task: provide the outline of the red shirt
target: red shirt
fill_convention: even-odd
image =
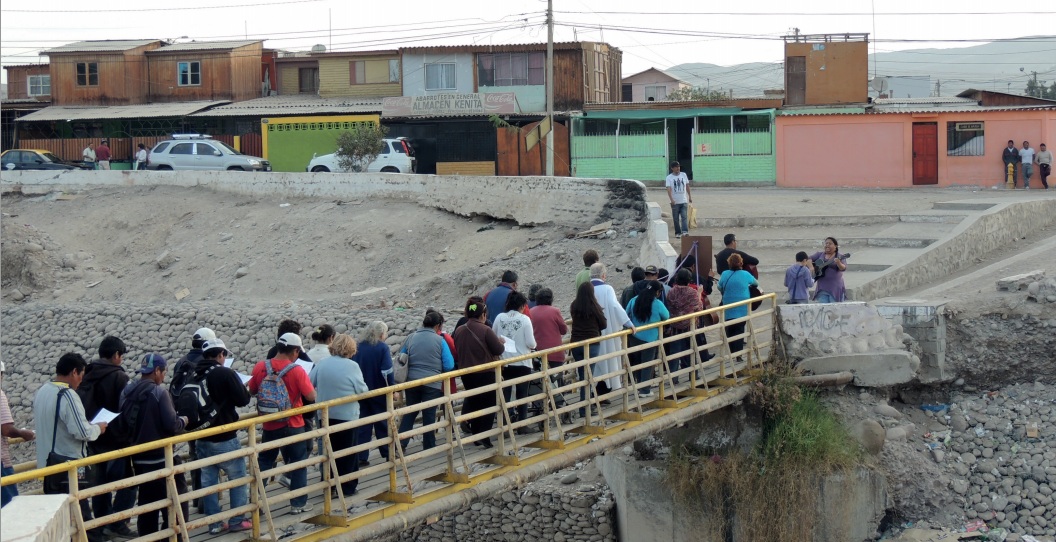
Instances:
[[[109,161],[111,158],[111,152],[108,146],[104,145],[101,145],[96,148],[96,156],[98,161]]]
[[[558,308],[551,305],[537,305],[531,309],[530,315],[538,351],[562,345],[562,338],[568,331],[565,321]],[[565,358],[564,352],[556,352],[548,355],[548,360],[552,362],[563,362]]]
[[[305,370],[301,366],[296,366],[287,373],[283,378],[293,408],[303,407],[303,394],[314,391],[313,387]],[[267,375],[267,371],[264,361],[260,361],[254,367],[248,387],[252,395],[256,395],[262,382]],[[283,420],[263,423],[263,430],[276,430],[287,426],[292,427],[304,427],[303,415],[298,414]],[[276,373],[280,372],[292,362],[275,358],[271,360],[272,370]]]

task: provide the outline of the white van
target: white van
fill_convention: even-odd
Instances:
[[[416,172],[416,161],[413,148],[407,138],[401,137],[384,139],[383,149],[367,167],[365,172],[410,173]],[[309,172],[349,172],[339,166],[339,162],[335,152],[321,156],[314,156],[305,169]]]

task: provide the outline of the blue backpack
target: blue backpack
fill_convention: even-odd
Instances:
[[[291,362],[287,367],[277,373],[273,369],[271,360],[266,360],[265,365],[267,372],[258,389],[257,398],[257,408],[258,414],[271,414],[291,409],[292,405],[287,387],[282,378],[297,365]]]

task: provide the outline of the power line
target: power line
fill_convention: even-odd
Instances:
[[[311,3],[321,2],[326,0],[284,0],[286,1],[247,4],[213,5],[190,7],[148,8],[106,9],[96,9],[74,10],[68,9],[46,10],[20,9],[0,9],[0,13],[62,13],[81,14],[147,12],[192,11],[237,8],[262,8],[280,5]]]
[[[645,15],[660,16],[684,15],[697,16],[872,16],[873,12],[720,12],[647,12],[625,11],[595,11],[555,10],[555,13],[570,14],[626,15],[641,16]],[[1055,14],[1056,11],[1006,11],[1003,12],[876,12],[875,16],[941,16],[945,17],[956,16],[1035,15]]]

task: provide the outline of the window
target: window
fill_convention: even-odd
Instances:
[[[77,76],[77,86],[98,86],[99,82],[98,64],[94,62],[79,62],[76,64]]]
[[[319,69],[314,67],[312,68],[299,68],[299,93],[314,93],[318,91],[319,87]]]
[[[985,155],[984,132],[984,122],[947,122],[947,156],[981,156]]]
[[[30,75],[28,78],[28,96],[46,96],[50,95],[50,75]]]
[[[366,63],[363,61],[350,61],[350,85],[366,84]]]
[[[178,143],[172,147],[172,148],[169,152],[170,155],[193,155],[194,145],[193,143]]]
[[[399,83],[401,79],[401,74],[400,63],[398,59],[391,59],[388,61],[389,81],[391,83]]]
[[[186,61],[182,62],[178,62],[178,86],[197,86],[201,84],[201,69],[199,61]]]
[[[660,85],[656,86],[645,86],[644,88],[646,101],[661,101],[667,99],[667,89],[666,85]]]
[[[541,85],[545,84],[545,52],[533,52],[531,53],[512,53],[482,54],[478,55],[478,86],[512,86]]]
[[[456,90],[455,71],[455,63],[433,63],[426,65],[426,90]]]

